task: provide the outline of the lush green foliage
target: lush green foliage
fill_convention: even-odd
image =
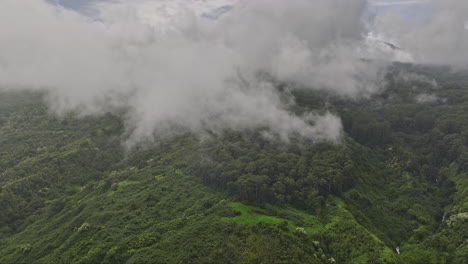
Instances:
[[[455,74],[442,69],[426,68],[399,64],[388,77],[388,86],[381,94],[365,100],[351,102],[324,93],[301,89],[289,91],[286,85],[281,86],[285,93],[296,97],[297,105],[292,111],[302,112],[326,107],[342,117],[346,136],[340,144],[315,143],[302,139],[292,139],[290,143],[268,141],[257,131],[235,133],[231,131],[201,141],[190,135],[175,135],[170,138],[158,138],[152,145],[125,152],[121,145],[126,136],[120,117],[108,114],[100,117],[78,117],[72,114],[56,117],[48,113],[38,93],[0,92],[0,263],[425,263],[467,263],[468,197],[468,95],[466,74]],[[431,76],[440,84],[436,87],[423,78],[415,78],[415,72]],[[402,69],[412,72],[413,78],[402,78]],[[416,100],[420,94],[431,95],[428,100]],[[395,247],[400,247],[401,254],[396,254]]]

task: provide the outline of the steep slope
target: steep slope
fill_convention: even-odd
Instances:
[[[437,73],[438,88],[420,80],[410,83],[395,78],[384,93],[367,101],[352,102],[305,90],[293,90],[297,103],[296,112],[326,107],[342,116],[346,134],[342,144],[315,143],[302,139],[294,139],[287,144],[265,140],[259,130],[240,133],[230,131],[202,140],[188,134],[156,139],[154,143],[128,152],[120,144],[126,139],[121,117],[109,114],[101,117],[51,116],[41,102],[42,94],[1,92],[0,100],[0,263],[466,263],[467,197],[468,117],[468,94],[462,77],[456,78]],[[419,94],[430,94],[439,100],[418,102]],[[395,253],[398,246],[401,254]]]

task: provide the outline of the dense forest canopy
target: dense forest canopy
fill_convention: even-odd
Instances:
[[[42,100],[44,95],[38,92],[0,91],[0,263],[435,263],[466,263],[468,256],[467,232],[468,112],[468,74],[441,67],[394,64],[387,75],[385,89],[379,94],[363,99],[350,100],[320,91],[306,89],[287,83],[278,83],[277,88],[296,103],[289,111],[299,114],[309,111],[328,111],[342,118],[344,133],[340,142],[316,142],[298,135],[287,142],[266,137],[262,130],[237,131],[228,129],[221,133],[205,134],[202,138],[189,132],[160,137],[137,145],[130,149],[123,144],[128,137],[123,118],[126,113],[81,117],[73,113],[60,116],[51,115]]]

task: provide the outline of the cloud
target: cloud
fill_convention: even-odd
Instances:
[[[400,14],[396,13],[390,13],[378,19],[376,25],[377,31],[394,40],[402,47],[411,54],[415,61],[419,63],[439,64],[443,64],[461,67],[468,67],[468,31],[465,26],[468,19],[468,2],[457,0],[435,0],[428,3],[432,11],[423,23],[418,23],[402,18]]]
[[[290,136],[298,135],[315,140],[339,140],[342,128],[340,118],[330,113],[307,113],[299,116],[288,111],[294,102],[276,89],[272,82],[260,77],[264,72],[274,79],[353,98],[369,95],[377,91],[382,76],[381,63],[364,60],[368,55],[365,45],[366,30],[361,19],[366,6],[366,0],[287,0],[238,1],[234,9],[217,20],[204,19],[200,15],[208,9],[195,0],[192,7],[179,1],[105,1],[94,5],[97,17],[86,17],[74,11],[39,0],[1,0],[0,8],[0,87],[48,90],[50,107],[56,114],[74,110],[84,114],[98,114],[123,108],[127,110],[126,121],[130,144],[159,135],[181,131],[220,133],[225,129],[244,130],[263,129],[268,136],[288,141]]]
[[[433,94],[429,94],[423,93],[416,96],[415,97],[415,101],[420,104],[429,104],[444,103],[448,100],[444,99],[442,99],[437,96]]]
[[[386,1],[378,0],[369,1],[372,6],[398,6],[413,5],[417,5],[426,4],[430,1],[428,0],[414,0],[398,1],[394,1],[384,0]]]

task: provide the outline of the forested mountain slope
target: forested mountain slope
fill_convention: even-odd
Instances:
[[[123,149],[122,144],[126,136],[121,116],[109,114],[99,117],[81,117],[71,114],[59,117],[49,114],[40,93],[3,91],[0,97],[0,263],[468,263],[467,229],[468,143],[468,78],[466,74],[452,73],[442,68],[417,67],[410,65],[397,65],[388,76],[385,90],[378,95],[359,101],[350,101],[321,92],[279,85],[298,103],[292,111],[300,113],[313,109],[331,111],[342,117],[345,133],[341,143],[312,142],[298,137],[287,143],[270,141],[261,136],[261,131],[235,132],[231,131],[201,139],[191,134],[181,134],[161,138],[130,151]],[[395,253],[398,246],[401,254]]]

